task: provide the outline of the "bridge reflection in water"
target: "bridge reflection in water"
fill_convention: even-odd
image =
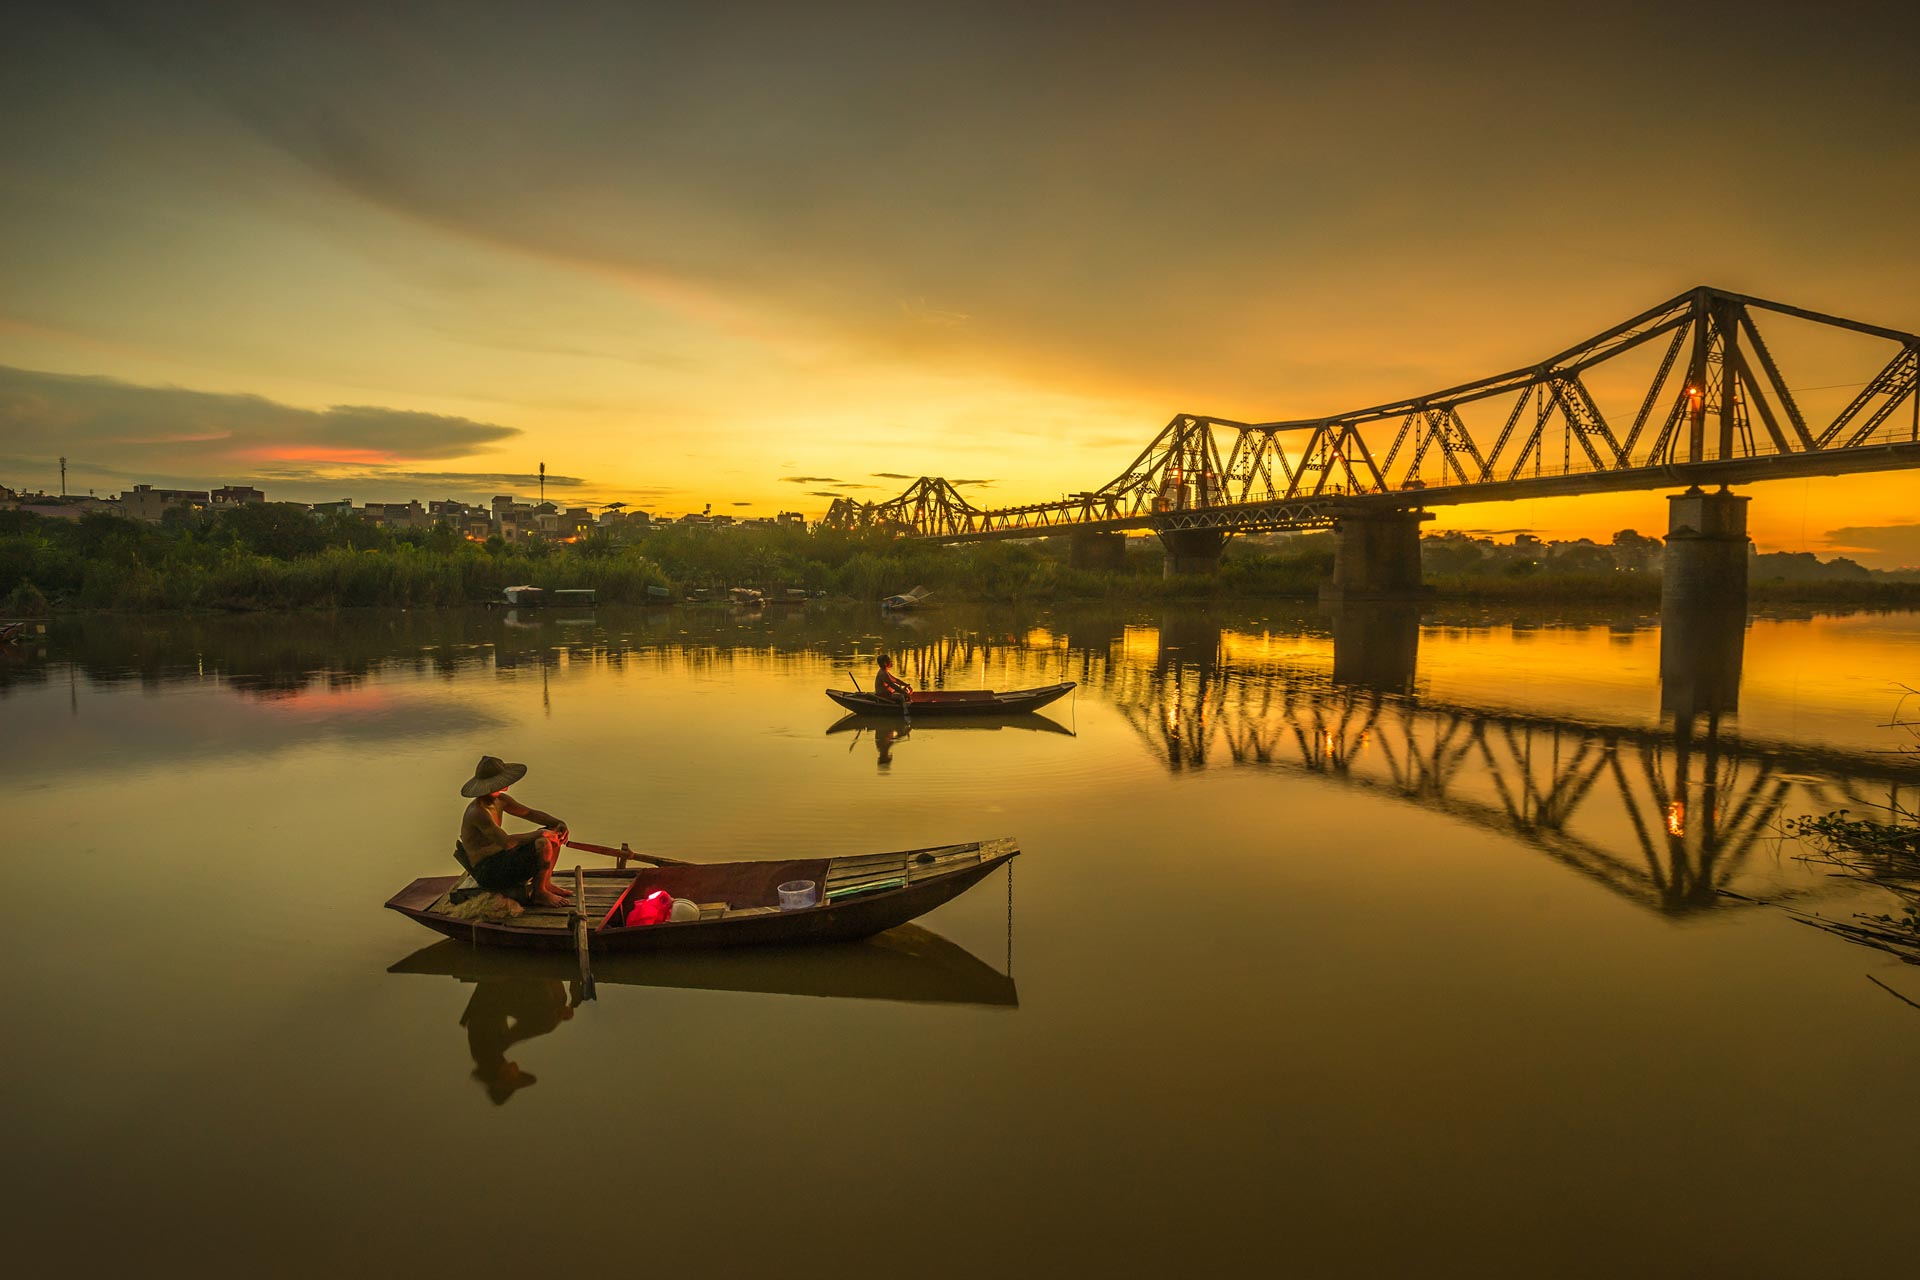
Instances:
[[[1642,723],[1432,697],[1416,679],[1421,620],[1417,604],[1347,606],[1330,617],[1331,663],[1325,633],[1263,638],[1225,628],[1202,613],[1169,613],[1157,629],[1131,628],[1120,634],[1023,637],[982,655],[974,641],[948,640],[909,648],[913,666],[929,679],[982,662],[1003,669],[1008,680],[1078,678],[1084,691],[1112,704],[1156,759],[1173,773],[1246,767],[1314,777],[1420,806],[1516,840],[1639,904],[1674,917],[1752,905],[1717,892],[1738,887],[1776,900],[1816,896],[1827,882],[1799,872],[1780,840],[1780,820],[1842,808],[1864,811],[1909,797],[1920,782],[1920,761],[1895,755],[1743,736],[1735,728],[1746,621],[1741,611],[1667,617],[1661,629],[1659,719]]]

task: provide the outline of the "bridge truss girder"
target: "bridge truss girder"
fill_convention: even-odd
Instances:
[[[1244,531],[1325,526],[1342,514],[1526,497],[1920,467],[1920,336],[1702,286],[1682,294],[1534,365],[1409,399],[1318,419],[1248,423],[1195,414],[1176,414],[1124,471],[1100,488],[1048,502],[992,509],[977,508],[944,479],[922,477],[897,498],[876,504],[837,498],[825,519],[830,528],[876,527],[946,542],[1033,536],[1077,528],[1110,530],[1204,528]],[[1761,319],[1787,317],[1826,332],[1881,343],[1879,368],[1845,405],[1822,421],[1809,417],[1764,335]],[[1610,419],[1591,387],[1599,374],[1624,382],[1638,410]],[[1624,358],[1644,347],[1660,354],[1649,375],[1628,372]]]

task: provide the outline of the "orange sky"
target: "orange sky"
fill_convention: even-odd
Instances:
[[[53,486],[64,453],[74,489],[254,481],[281,498],[526,494],[542,461],[562,501],[625,499],[659,511],[821,512],[835,494],[882,499],[920,473],[965,480],[979,505],[1041,500],[1106,482],[1176,410],[1255,420],[1315,416],[1431,390],[1536,360],[1700,282],[1920,331],[1920,259],[1914,251],[1920,100],[1885,50],[1914,46],[1910,6],[1803,15],[1744,6],[1622,7],[1560,19],[1543,6],[1205,8],[1164,17],[1115,9],[718,7],[696,14],[590,3],[568,13],[257,5],[194,22],[129,3],[38,9],[0,47],[0,305],[0,484]],[[1757,485],[1752,530],[1764,549],[1852,550],[1873,564],[1920,563],[1910,475]],[[1449,509],[1439,525],[1570,536],[1661,530],[1665,503],[1649,494]],[[1814,351],[1787,371],[1797,388],[1844,388],[1875,371],[1843,351]]]

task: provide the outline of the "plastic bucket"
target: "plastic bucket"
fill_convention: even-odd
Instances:
[[[816,882],[809,880],[798,880],[783,883],[777,887],[780,910],[794,910],[813,906],[816,901]]]

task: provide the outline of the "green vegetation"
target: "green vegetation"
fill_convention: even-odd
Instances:
[[[629,537],[591,536],[575,544],[470,542],[448,527],[395,531],[346,514],[318,517],[292,504],[258,504],[208,513],[173,512],[158,526],[96,513],[74,522],[0,510],[0,614],[33,616],[52,610],[266,610],[360,606],[431,607],[498,599],[502,587],[524,583],[551,589],[594,588],[608,604],[643,602],[651,585],[680,593],[744,585],[872,600],[922,584],[945,600],[993,601],[1184,599],[1214,596],[1312,598],[1333,571],[1333,537],[1325,533],[1241,538],[1230,544],[1215,577],[1165,579],[1158,544],[1147,538],[1130,540],[1122,566],[1104,571],[1073,568],[1062,539],[939,547],[868,532],[676,525]],[[1435,596],[1487,602],[1647,602],[1658,597],[1658,542],[1628,529],[1606,544],[1542,541],[1524,534],[1505,544],[1452,532],[1423,541],[1423,561]],[[1752,590],[1757,601],[1818,601],[1888,607],[1920,605],[1920,585],[1839,561],[1803,556],[1756,556]]]
[[[671,526],[624,540],[597,535],[569,545],[467,541],[449,528],[393,531],[347,515],[317,517],[294,505],[262,504],[203,514],[173,513],[158,526],[97,513],[74,522],[0,511],[0,612],[33,615],[53,609],[127,610],[274,609],[384,605],[426,608],[498,599],[502,587],[524,583],[551,589],[593,587],[607,603],[641,603],[652,585],[678,593],[749,585],[772,591],[794,588],[871,601],[922,584],[948,600],[1120,599],[1223,594],[1309,597],[1331,570],[1331,540],[1322,534],[1280,553],[1229,554],[1217,579],[1164,580],[1157,544],[1136,545],[1120,569],[1096,572],[1070,568],[1063,548],[1051,543],[998,543],[949,548],[897,540],[883,533]]]
[[[1920,964],[1920,815],[1895,799],[1872,819],[1857,818],[1846,808],[1819,817],[1807,815],[1785,825],[1808,848],[1807,860],[1824,864],[1832,873],[1868,884],[1891,894],[1893,910],[1886,912],[1860,912],[1843,921],[1796,911],[1801,921],[1856,942],[1895,954],[1909,963]],[[1920,741],[1920,721],[1905,718],[1897,711],[1890,728],[1904,731]],[[1908,699],[1918,692],[1909,688]]]

